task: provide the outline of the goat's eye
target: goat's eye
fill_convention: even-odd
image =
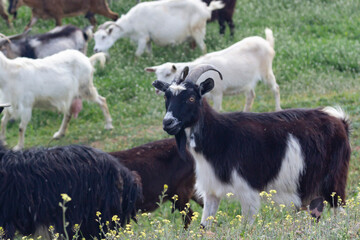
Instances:
[[[105,36],[102,36],[102,39],[105,39]]]
[[[168,73],[164,76],[167,77],[168,77],[172,74],[170,73]]]
[[[194,101],[195,103],[195,96],[194,98],[193,96],[189,98],[189,102],[193,103]]]

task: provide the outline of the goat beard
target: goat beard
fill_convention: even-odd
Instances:
[[[187,159],[186,149],[186,145],[187,139],[186,134],[184,129],[181,129],[175,136],[176,141],[178,148],[179,154],[182,160],[183,159],[185,162]]]
[[[79,113],[82,109],[82,99],[79,97],[75,97],[72,102],[70,110],[70,112],[76,120],[76,117],[77,119]]]

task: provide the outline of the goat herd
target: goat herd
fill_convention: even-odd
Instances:
[[[55,109],[63,113],[64,117],[60,129],[52,137],[57,138],[64,136],[70,119],[77,116],[82,107],[82,100],[95,101],[101,108],[105,118],[105,129],[113,129],[112,120],[105,98],[99,95],[93,84],[94,65],[98,60],[102,65],[106,60],[105,53],[118,38],[127,37],[138,43],[135,55],[140,56],[144,51],[151,52],[151,42],[160,45],[177,44],[191,37],[205,53],[206,49],[204,41],[207,20],[211,18],[211,12],[215,10],[219,18],[220,32],[224,34],[225,22],[229,24],[231,35],[235,32],[232,20],[235,1],[207,1],[208,5],[198,0],[167,0],[139,3],[120,18],[110,10],[105,0],[78,1],[10,0],[9,13],[16,13],[16,9],[23,4],[32,7],[32,18],[28,27],[34,24],[37,18],[55,18],[57,25],[61,25],[61,18],[83,13],[95,24],[94,14],[98,13],[115,20],[100,25],[94,35],[96,53],[90,57],[85,56],[88,41],[92,38],[92,28],[82,30],[73,26],[59,26],[45,34],[28,35],[28,30],[13,36],[3,36],[0,40],[0,88],[4,104],[0,106],[4,113],[1,122],[0,139],[5,142],[5,126],[11,118],[20,118],[19,141],[13,150],[0,146],[0,225],[5,231],[5,238],[13,239],[16,231],[24,235],[36,234],[42,227],[54,226],[56,232],[64,233],[62,210],[58,205],[62,193],[68,194],[72,199],[67,206],[66,219],[69,223],[68,233],[73,234],[69,227],[80,223],[80,230],[85,239],[100,235],[99,226],[95,220],[97,211],[102,212],[102,219],[111,221],[112,215],[118,215],[122,225],[135,218],[137,211],[155,211],[164,184],[168,185],[166,200],[174,201],[171,197],[177,193],[176,209],[182,211],[191,198],[204,207],[201,223],[206,228],[210,227],[222,197],[231,191],[240,202],[243,214],[250,224],[260,207],[260,191],[276,189],[275,201],[299,209],[310,205],[310,213],[319,218],[325,199],[333,207],[341,207],[330,197],[334,191],[345,204],[345,190],[351,150],[349,140],[349,119],[340,108],[296,109],[281,110],[279,88],[272,70],[272,62],[275,54],[273,32],[269,29],[265,29],[266,39],[255,36],[246,38],[223,50],[207,54],[191,62],[181,63],[165,63],[158,66],[146,67],[146,71],[155,73],[158,80],[152,83],[158,92],[164,92],[166,112],[163,122],[163,129],[176,138],[156,141],[125,151],[106,153],[90,147],[74,145],[48,148],[34,148],[23,150],[26,127],[31,118],[32,108]],[[249,113],[255,96],[254,88],[259,80],[264,80],[271,88],[275,97],[275,112],[265,113]],[[241,93],[247,94],[244,112],[230,113],[220,113],[223,94]],[[192,213],[190,208],[184,220],[186,228],[191,221]],[[213,99],[214,109],[209,105],[204,97]],[[0,2],[0,11],[4,12],[4,5]],[[7,14],[0,13],[7,20]]]

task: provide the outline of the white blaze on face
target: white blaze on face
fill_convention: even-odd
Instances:
[[[185,86],[181,84],[182,85],[175,84],[175,83],[171,85],[170,86],[169,88],[173,95],[175,95],[175,96],[179,94],[181,91],[186,90]]]

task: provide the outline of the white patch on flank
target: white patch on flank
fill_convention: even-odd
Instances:
[[[35,48],[42,44],[42,42],[37,39],[31,39],[29,43],[30,46],[34,48]]]
[[[292,135],[290,133],[287,142],[287,147],[284,159],[282,161],[281,168],[277,177],[271,182],[267,186],[265,190],[268,191],[272,190],[276,190],[277,194],[273,194],[273,199],[275,202],[284,204],[290,207],[292,202],[297,207],[301,207],[301,200],[298,191],[299,179],[305,168],[304,158],[300,144],[298,140]]]
[[[234,170],[231,174],[230,183],[224,183],[219,180],[215,173],[213,166],[208,162],[203,154],[195,152],[194,148],[190,146],[189,150],[195,160],[196,186],[197,193],[205,200],[204,204],[206,205],[206,199],[213,201],[209,204],[209,208],[205,207],[203,214],[202,224],[206,226],[208,224],[206,220],[208,216],[214,213],[208,214],[216,208],[214,198],[220,199],[228,193],[233,193],[235,198],[240,201],[242,208],[242,214],[246,217],[249,222],[253,221],[252,216],[256,214],[260,206],[260,196],[258,191],[250,186],[247,181]],[[188,141],[190,140],[190,129],[185,129]]]
[[[348,117],[346,113],[339,106],[333,107],[331,107],[329,106],[324,108],[321,110],[331,116],[341,119],[348,120]]]
[[[169,86],[171,93],[172,91],[172,94],[176,96],[177,95],[181,92],[181,91],[186,90],[185,86],[181,85],[174,84],[170,85],[170,88]]]

